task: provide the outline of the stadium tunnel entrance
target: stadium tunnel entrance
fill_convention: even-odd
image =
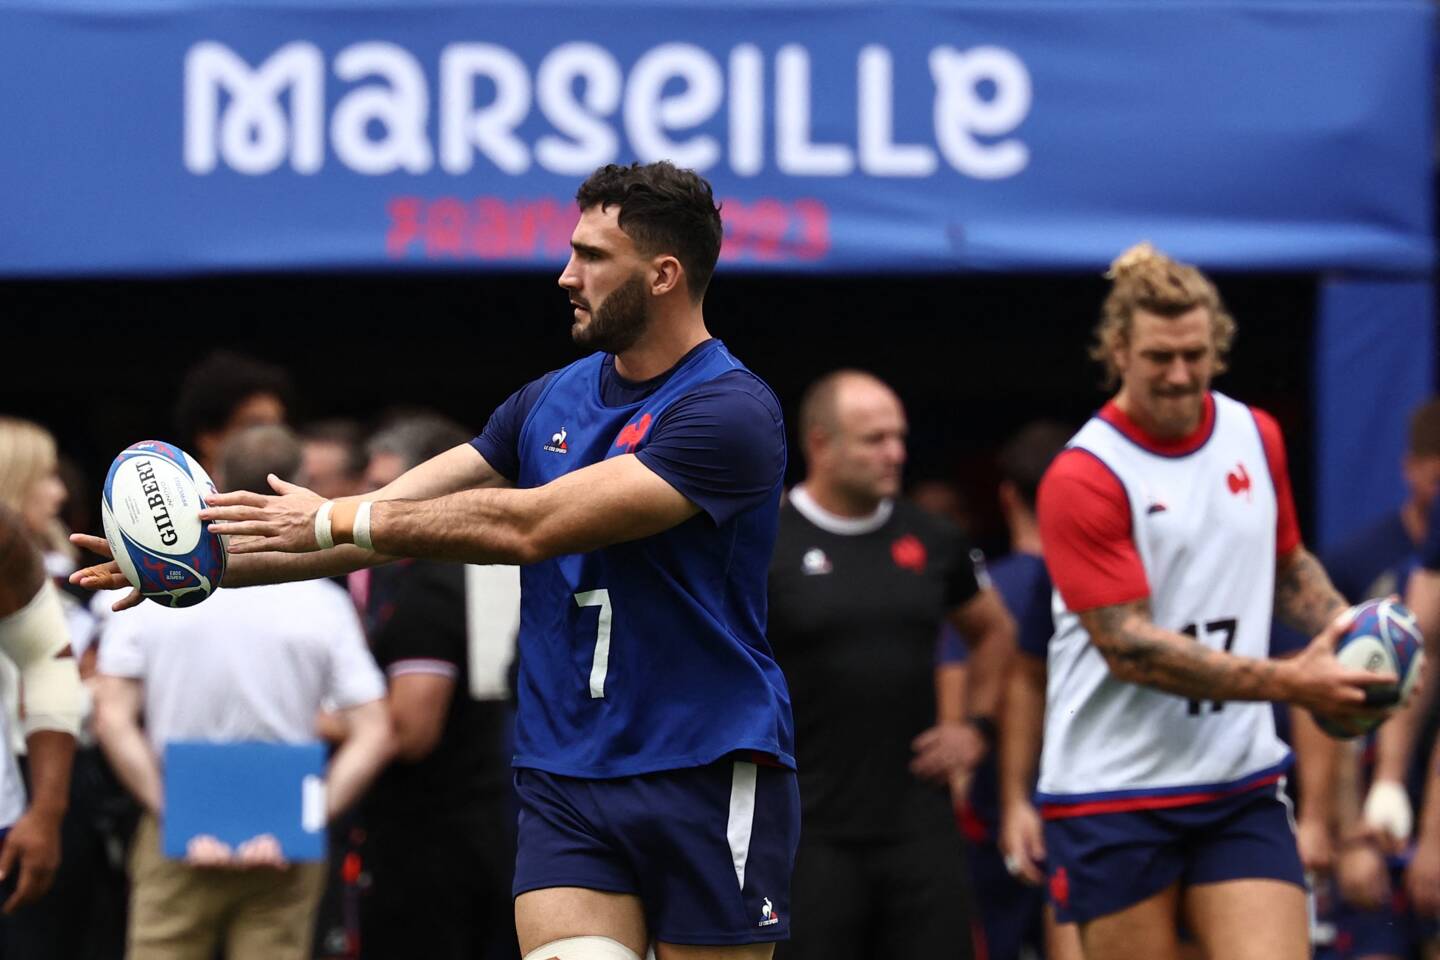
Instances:
[[[171,408],[184,371],[215,348],[235,349],[285,367],[296,382],[292,423],[340,415],[370,421],[396,407],[432,407],[478,432],[494,407],[525,382],[574,358],[564,294],[551,274],[254,275],[160,280],[5,282],[0,294],[17,316],[47,319],[8,334],[15,362],[0,385],[0,409],[43,422],[57,434],[84,474],[83,490],[96,490],[115,451],[172,427]],[[979,542],[993,549],[1002,533],[994,500],[994,451],[1019,425],[1044,416],[1077,426],[1105,400],[1100,370],[1085,354],[1107,285],[1100,276],[1030,275],[962,275],[846,277],[768,276],[719,271],[705,303],[709,328],[777,391],[787,414],[791,437],[789,483],[804,474],[794,415],[807,384],[842,365],[867,369],[893,384],[906,404],[911,426],[907,482],[943,478],[961,487]],[[1307,538],[1312,530],[1312,353],[1318,284],[1312,274],[1217,274],[1217,283],[1240,327],[1230,367],[1216,387],[1272,412],[1285,428],[1297,500]]]

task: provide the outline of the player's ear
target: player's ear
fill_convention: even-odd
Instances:
[[[831,434],[824,427],[817,425],[811,427],[803,438],[803,442],[807,463],[814,464],[824,459],[830,448]]]
[[[651,293],[655,296],[660,296],[668,293],[678,288],[683,278],[683,268],[678,259],[670,255],[655,258],[652,264],[655,275],[651,283]]]
[[[1115,341],[1111,351],[1111,358],[1115,371],[1122,377],[1128,369],[1129,363],[1129,342],[1128,337],[1122,333]]]

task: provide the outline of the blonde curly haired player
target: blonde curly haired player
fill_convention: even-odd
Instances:
[[[1290,757],[1275,732],[1269,700],[1285,700],[1329,716],[1365,711],[1366,687],[1376,676],[1346,670],[1333,658],[1334,645],[1346,626],[1345,603],[1299,537],[1280,429],[1272,417],[1211,389],[1211,379],[1221,372],[1236,329],[1213,283],[1200,270],[1141,243],[1117,257],[1092,353],[1117,391],[1053,462],[1040,486],[1037,509],[1045,559],[1057,590],[1056,633],[1048,652],[1049,681],[1039,790],[1052,899],[1060,921],[1077,921],[1089,960],[1179,957],[1175,920],[1181,909],[1207,955],[1238,960],[1300,960],[1309,956],[1303,873],[1281,788]],[[1272,611],[1315,640],[1288,662],[1268,659]]]

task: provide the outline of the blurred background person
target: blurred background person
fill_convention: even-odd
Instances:
[[[128,810],[105,763],[87,732],[89,704],[85,696],[71,749],[74,756],[65,760],[67,793],[56,852],[58,867],[49,896],[4,923],[4,942],[10,954],[41,959],[116,957],[123,944],[125,882],[117,853],[128,837]],[[58,585],[75,567],[78,552],[68,543],[68,530],[60,515],[68,497],[55,439],[42,425],[16,418],[0,416],[0,507],[8,508],[30,546],[40,555],[47,578]],[[10,658],[0,658],[0,692],[8,722],[6,740],[32,790],[36,775],[25,734],[26,714],[20,671]],[[94,619],[83,604],[63,588],[53,592],[66,624],[71,662],[77,665],[94,631]]]
[[[1401,462],[1406,498],[1398,509],[1372,522],[1325,552],[1323,559],[1334,580],[1336,588],[1352,602],[1402,593],[1425,538],[1432,506],[1440,489],[1440,397],[1433,397],[1410,413],[1407,446]]]
[[[1402,592],[1418,560],[1436,495],[1440,492],[1440,397],[1435,397],[1411,412],[1407,448],[1401,463],[1407,498],[1398,509],[1367,526],[1325,555],[1326,568],[1335,570],[1336,587],[1353,603]],[[1434,684],[1425,684],[1403,711],[1379,730],[1372,750],[1366,753],[1362,779],[1369,783],[1362,815],[1370,828],[1388,834],[1391,847],[1405,846],[1412,835],[1414,806],[1426,778],[1424,762],[1433,745],[1437,720]]]
[[[911,486],[907,496],[910,501],[924,510],[947,519],[963,534],[969,537],[971,533],[972,515],[970,507],[963,492],[957,484],[946,478],[931,477],[919,481]]]
[[[972,956],[972,914],[961,839],[955,825],[949,789],[953,779],[966,776],[993,744],[1002,675],[1014,642],[1014,623],[983,576],[969,544],[951,524],[898,498],[906,452],[906,419],[900,400],[886,384],[868,373],[842,369],[815,382],[802,400],[799,425],[806,461],[805,481],[792,489],[784,507],[769,582],[769,639],[791,688],[803,824],[793,883],[792,940],[777,945],[775,957],[838,960],[877,956]],[[974,647],[968,692],[939,684],[933,656],[940,622],[949,617]]]
[[[471,697],[465,567],[461,564],[405,560],[351,576],[358,596],[364,596],[372,650],[387,679],[387,702],[395,731],[396,759],[381,775],[357,812],[365,835],[362,858],[369,881],[361,896],[360,957],[377,960],[409,956],[449,960],[507,960],[518,957],[511,891],[515,851],[507,737],[508,702]],[[416,465],[469,440],[473,433],[437,415],[409,414],[389,421],[368,443],[367,487],[380,488]]]
[[[1079,958],[1078,932],[1071,923],[1054,930],[1053,915],[1046,909],[1044,889],[1044,849],[1041,822],[1032,798],[1044,716],[1047,648],[1054,628],[1051,613],[1052,587],[1043,559],[1035,511],[1036,492],[1046,468],[1074,432],[1055,422],[1039,421],[1028,424],[1005,442],[997,457],[1000,479],[996,494],[1009,536],[1009,552],[988,564],[990,580],[1017,622],[1017,656],[1012,659],[1006,683],[1005,711],[1000,726],[1001,748],[980,762],[959,810],[980,921],[990,960],[1018,960],[1023,957]],[[942,629],[940,658],[942,665],[965,661],[965,649],[958,634],[948,625]],[[1010,777],[999,776],[1002,764]],[[1050,948],[1046,950],[1048,919]]]
[[[392,747],[383,681],[370,656],[351,605],[342,590],[324,579],[215,593],[204,605],[170,610],[148,603],[106,621],[100,649],[96,732],[121,779],[145,808],[131,853],[130,959],[175,958],[207,960],[221,947],[227,957],[309,960],[315,909],[324,881],[324,863],[279,864],[269,855],[241,861],[198,849],[192,863],[168,859],[161,853],[159,818],[163,815],[163,752],[171,740],[306,742],[316,739],[316,718],[324,701],[332,703],[343,715],[346,736],[329,765],[326,780],[326,813],[331,818],[354,802],[390,756]],[[284,427],[266,426],[236,432],[224,444],[215,478],[222,489],[265,491],[267,474],[294,475],[301,458],[299,441]]]
[[[173,417],[181,446],[199,461],[214,479],[220,451],[230,433],[248,427],[286,423],[292,401],[292,388],[289,375],[280,368],[233,351],[217,350],[188,370],[179,391]],[[261,491],[272,493],[267,483]]]
[[[354,495],[365,491],[364,477],[368,459],[366,451],[364,429],[358,421],[337,418],[310,423],[300,432],[303,453],[301,467],[295,481],[328,499]]]
[[[1392,833],[1373,830],[1368,824],[1356,827],[1353,807],[1360,785],[1341,781],[1342,802],[1350,802],[1350,830],[1341,859],[1340,880],[1350,913],[1358,919],[1356,925],[1369,943],[1379,943],[1390,949],[1386,952],[1370,951],[1377,956],[1396,956],[1399,949],[1421,949],[1426,958],[1437,956],[1437,920],[1440,916],[1440,769],[1440,747],[1433,747],[1418,767],[1425,772],[1418,794],[1420,816],[1414,844],[1398,858]],[[1431,511],[1414,569],[1406,582],[1405,603],[1411,608],[1424,635],[1429,675],[1424,683],[1435,684],[1434,665],[1440,638],[1440,511]]]
[[[61,512],[67,498],[67,490],[61,477],[57,444],[50,432],[38,424],[14,417],[0,416],[0,501],[19,514],[29,538],[42,553],[50,576],[66,577],[74,568],[75,550],[68,541],[68,531],[60,520]]]

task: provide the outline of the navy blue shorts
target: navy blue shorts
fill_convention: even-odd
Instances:
[[[1046,820],[1045,832],[1050,898],[1060,922],[1086,922],[1143,902],[1178,881],[1185,886],[1241,879],[1273,879],[1305,886],[1288,805],[1274,784],[1208,802],[1171,808],[1104,813]]]
[[[683,945],[722,945],[781,940],[789,938],[790,883],[800,829],[799,793],[794,771],[742,761],[725,760],[708,766],[615,779],[575,779],[532,769],[517,769],[514,780],[519,801],[518,848],[513,894],[549,887],[566,886],[637,895],[643,903],[649,935],[660,941]]]

